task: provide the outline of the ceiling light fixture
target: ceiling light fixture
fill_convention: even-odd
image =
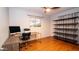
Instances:
[[[45,7],[44,8],[44,13],[47,13],[51,11],[51,8]]]
[[[46,12],[50,12],[51,10],[52,9],[48,8],[47,7]]]
[[[53,9],[57,9],[61,7],[43,7],[44,9],[44,13],[48,13],[49,12]]]

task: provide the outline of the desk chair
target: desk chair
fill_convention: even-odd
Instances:
[[[22,33],[22,40],[26,40],[30,39],[31,33],[31,32],[27,33]]]

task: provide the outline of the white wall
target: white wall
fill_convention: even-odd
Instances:
[[[9,29],[8,28],[9,24],[8,13],[8,8],[1,8],[0,6],[0,49],[3,43],[4,43],[7,38],[8,40],[9,33]]]
[[[52,28],[56,27],[54,25],[54,21],[53,20],[57,19],[59,15],[60,16],[67,14],[70,14],[75,12],[79,12],[79,7],[77,8],[78,7],[74,7],[69,9],[59,12],[61,13],[56,14],[53,16],[51,16],[51,36],[55,35],[54,34],[53,31],[54,33],[54,29]],[[79,42],[79,34],[76,40],[78,40]],[[79,25],[78,24],[78,29],[79,29]],[[78,31],[77,33],[79,33],[79,30]]]
[[[9,8],[9,15],[10,23],[9,21],[11,27],[12,26],[20,26],[21,28],[21,32],[23,32],[23,29],[26,28],[30,28],[30,21],[32,18],[26,15],[36,15],[40,16],[40,14],[37,14],[29,11],[29,12],[25,10],[27,9],[17,8]],[[50,24],[50,20],[47,18],[42,18],[41,21],[41,27],[31,28],[31,31],[36,31],[41,33],[41,37],[45,37],[50,36],[50,28],[49,30],[50,26],[49,28]]]

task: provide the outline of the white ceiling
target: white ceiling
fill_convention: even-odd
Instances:
[[[42,13],[43,11],[43,9],[39,7],[26,7],[23,9],[27,9],[25,10],[36,13]]]
[[[22,7],[28,11],[41,14],[44,14],[44,8],[40,7],[24,7],[26,8]],[[62,7],[58,9],[53,9],[48,13],[46,14],[49,15],[54,14],[64,10],[67,9],[71,8],[69,7]]]
[[[40,7],[17,7],[25,10],[28,12],[35,13],[48,16],[53,15],[62,11],[70,8],[71,7],[62,7],[58,9],[53,9],[49,12],[45,14],[44,12],[44,8]]]

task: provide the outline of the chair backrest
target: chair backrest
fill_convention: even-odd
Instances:
[[[30,31],[30,29],[29,28],[25,28],[24,31]]]
[[[22,35],[23,37],[28,36],[32,35],[31,34],[31,32],[27,33],[22,33]]]

